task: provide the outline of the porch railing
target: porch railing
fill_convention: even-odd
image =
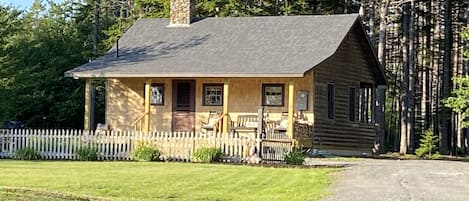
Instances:
[[[78,159],[76,153],[82,147],[93,147],[97,152],[99,160],[130,160],[131,153],[139,143],[144,142],[154,144],[162,153],[161,159],[168,160],[187,161],[191,161],[191,154],[197,149],[201,147],[215,147],[220,149],[224,155],[224,162],[246,162],[253,158],[252,150],[259,150],[255,152],[257,156],[264,157],[262,150],[261,143],[263,139],[259,139],[242,137],[234,133],[216,134],[209,134],[189,132],[155,132],[145,133],[133,131],[92,131],[76,130],[54,129],[19,129],[17,130],[0,130],[0,158],[12,158],[17,150],[28,147],[38,151],[42,159],[58,159],[73,160]],[[287,142],[281,145],[270,144],[269,152],[264,152],[271,158],[278,160],[283,160],[284,150],[291,150],[291,148],[284,149],[282,148],[275,149],[271,147],[284,147]]]
[[[150,113],[145,113],[143,114],[132,123],[131,125],[135,132],[136,131],[143,131],[144,122],[144,118]]]
[[[293,145],[293,141],[285,139],[265,139],[261,141],[260,142],[260,154],[264,162],[276,162],[283,161],[284,159],[285,153],[292,151]]]

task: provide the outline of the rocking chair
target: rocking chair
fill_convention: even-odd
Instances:
[[[202,130],[206,133],[210,133],[215,134],[217,131],[220,121],[222,118],[221,112],[217,111],[210,111],[209,114],[208,120],[205,122],[201,121],[202,126],[201,127]]]

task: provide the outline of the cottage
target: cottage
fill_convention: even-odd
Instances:
[[[373,115],[374,89],[386,84],[384,74],[358,16],[354,14],[323,16],[308,16],[238,17],[194,19],[191,0],[171,0],[171,19],[140,19],[122,36],[117,45],[104,56],[67,72],[67,76],[86,80],[85,130],[93,127],[90,92],[92,79],[106,79],[106,123],[116,130],[169,131],[202,131],[209,120],[212,111],[218,111],[218,132],[230,132],[239,118],[248,115],[257,115],[259,107],[263,107],[263,119],[278,123],[277,127],[283,127],[290,138],[295,138],[294,122],[310,123],[312,133],[300,142],[303,146],[340,151],[371,152],[375,133]]]

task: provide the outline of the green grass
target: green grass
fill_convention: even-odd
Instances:
[[[23,200],[30,201],[28,200],[35,201],[39,200],[56,201],[75,200],[79,200],[79,197],[72,196],[64,197],[61,196],[56,194],[48,195],[51,193],[43,192],[36,192],[26,191],[26,192],[22,189],[16,190],[18,189],[12,190],[14,189],[0,189],[0,200]]]
[[[44,161],[36,162],[22,161],[0,160],[0,200],[40,200],[71,200],[70,196],[106,199],[111,200],[318,200],[326,194],[326,188],[330,182],[328,174],[335,170],[332,169],[297,169],[254,167],[234,165],[211,164],[171,163],[131,162],[94,162]],[[64,194],[68,196],[57,196]]]

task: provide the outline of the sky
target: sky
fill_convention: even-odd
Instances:
[[[34,1],[35,0],[0,0],[0,4],[5,5],[13,5],[11,6],[16,7],[22,9],[27,9],[31,6]],[[52,0],[55,2],[60,2],[63,0]],[[42,0],[44,4],[46,1],[46,0]]]

